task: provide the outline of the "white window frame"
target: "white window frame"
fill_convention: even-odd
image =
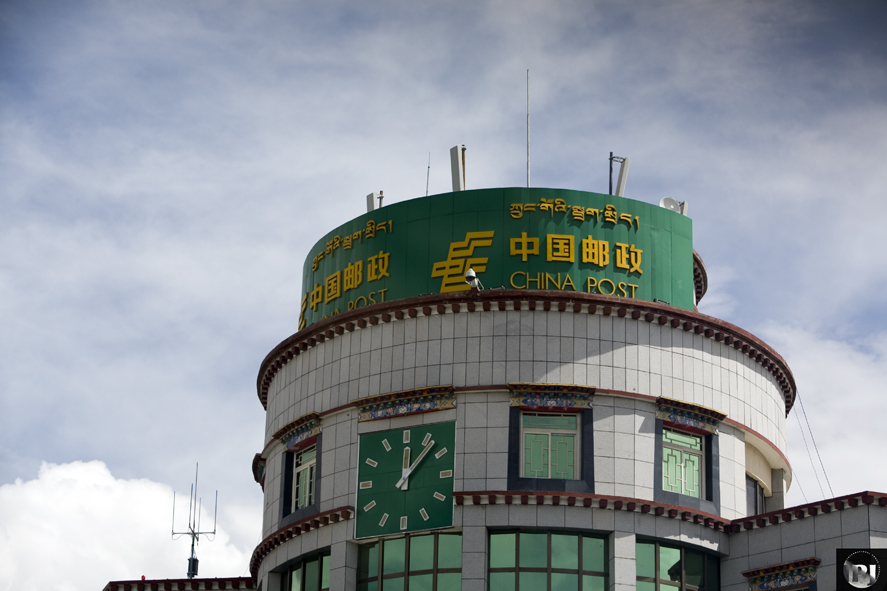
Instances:
[[[316,480],[317,446],[314,445],[293,453],[292,492],[292,513],[299,510],[309,507],[315,503]],[[299,504],[299,475],[305,471],[309,471],[309,488],[307,502],[304,506]],[[301,463],[303,456],[313,451],[315,456],[305,463]]]
[[[520,416],[520,430],[519,441],[520,447],[519,470],[520,478],[535,478],[561,480],[581,480],[581,461],[582,443],[581,439],[582,425],[582,413],[547,412],[541,410],[521,411]],[[526,434],[541,434],[548,435],[550,440],[551,435],[574,435],[574,459],[573,463],[574,473],[573,478],[567,479],[561,479],[551,475],[551,449],[549,448],[548,476],[537,476],[525,474],[525,438]],[[566,416],[576,417],[576,430],[560,429],[541,429],[524,427],[524,418],[527,415]]]
[[[670,492],[703,500],[707,500],[705,487],[706,477],[706,436],[669,427],[663,427],[663,432],[661,444],[663,448],[662,459],[662,487],[663,491]],[[686,455],[698,456],[699,474],[699,491],[697,496],[683,492],[673,491],[666,487],[667,470],[666,467],[666,449],[670,449],[678,451]],[[666,432],[675,433],[682,436],[698,437],[700,441],[700,450],[694,450],[687,447],[673,444],[666,441]],[[686,492],[686,470],[683,464],[679,464],[684,470],[683,480],[685,484],[684,489]]]

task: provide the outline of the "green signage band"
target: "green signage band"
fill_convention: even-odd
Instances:
[[[502,188],[465,191],[436,195],[392,204],[358,217],[330,232],[312,248],[304,265],[299,329],[338,313],[376,303],[426,294],[469,291],[464,274],[471,267],[484,288],[563,290],[664,302],[692,311],[694,307],[692,220],[660,206],[614,196],[570,190],[534,188]]]

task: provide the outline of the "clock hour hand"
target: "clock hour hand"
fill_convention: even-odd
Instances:
[[[431,440],[428,444],[422,451],[413,463],[409,467],[403,475],[401,479],[396,483],[396,487],[402,490],[406,490],[407,477],[414,471],[416,467],[435,444],[435,441]]]

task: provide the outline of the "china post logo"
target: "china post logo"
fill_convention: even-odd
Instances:
[[[883,589],[885,580],[881,576],[881,567],[879,558],[884,560],[885,550],[880,550],[854,549],[837,549],[836,564],[838,568],[837,579],[837,589]]]

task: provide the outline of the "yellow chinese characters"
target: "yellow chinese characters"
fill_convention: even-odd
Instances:
[[[616,249],[615,253],[616,257],[616,267],[626,269],[630,272],[636,272],[639,274],[644,274],[640,267],[641,263],[642,250],[635,247],[635,245],[631,245],[620,243],[615,243]]]
[[[574,246],[574,236],[570,235],[565,235],[547,234],[547,262],[556,261],[573,263],[575,261]]]
[[[594,240],[591,235],[582,240],[582,262],[596,265],[600,267],[606,267],[609,263],[609,243],[602,240]]]
[[[432,269],[431,278],[442,277],[440,293],[466,291],[470,289],[464,278],[464,274],[468,268],[473,268],[475,272],[480,273],[485,271],[488,257],[474,257],[475,249],[491,246],[494,231],[483,231],[479,232],[467,232],[464,241],[451,243],[446,261],[435,262]]]
[[[522,257],[522,261],[526,263],[528,255],[539,255],[539,238],[528,238],[526,232],[523,232],[520,238],[512,238],[510,241],[510,255],[517,255]]]
[[[384,277],[389,277],[388,269],[390,253],[381,252],[377,255],[368,258],[367,275],[367,281],[375,281]]]
[[[305,295],[302,302],[303,306],[300,318],[300,323],[304,321],[304,316],[307,306],[313,311],[317,310],[318,305],[330,303],[340,297],[347,291],[358,288],[364,281],[364,267],[366,266],[366,281],[374,281],[390,276],[389,271],[390,253],[381,251],[376,255],[367,258],[366,264],[361,260],[350,263],[345,267],[344,272],[340,270],[333,273],[327,277],[323,285],[315,284],[313,289]]]

